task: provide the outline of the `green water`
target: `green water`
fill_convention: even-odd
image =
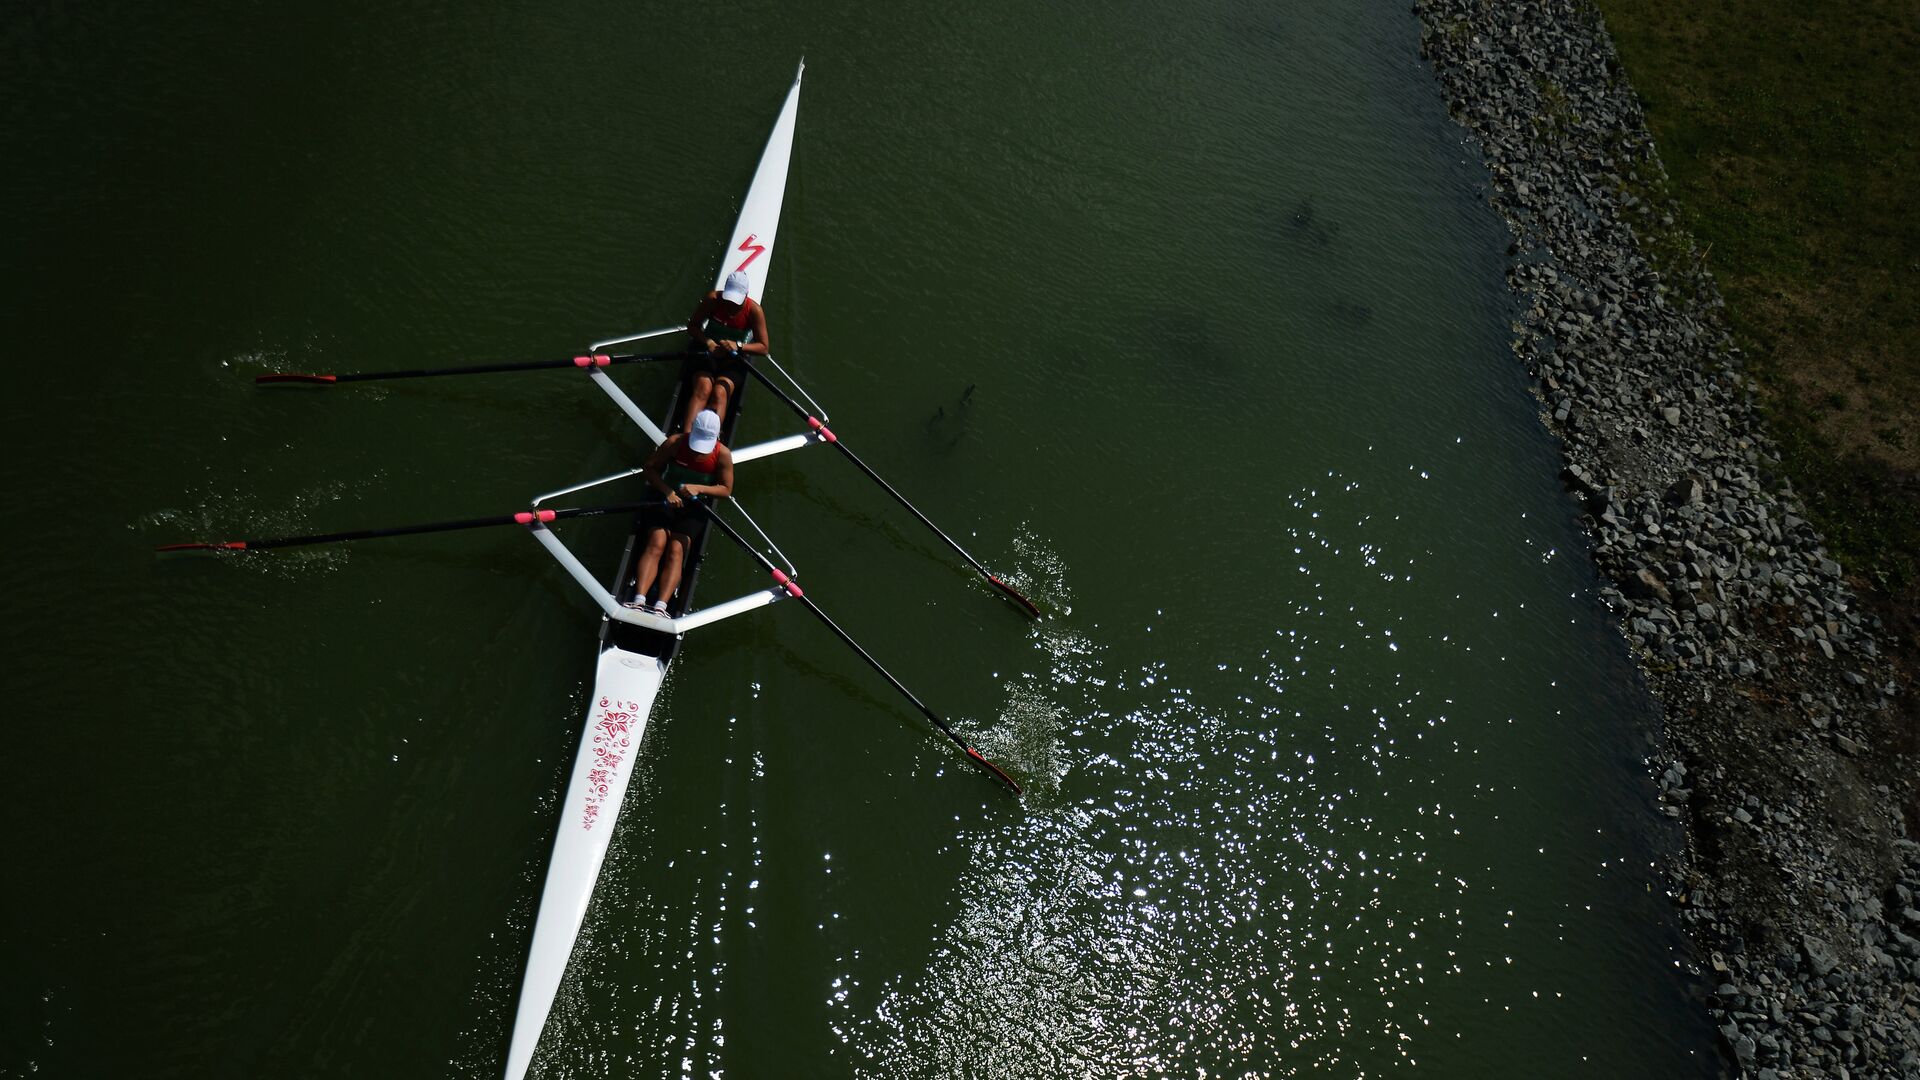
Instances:
[[[789,604],[693,634],[662,696],[537,1076],[1709,1076],[1716,1060],[1652,862],[1667,843],[1640,762],[1653,711],[1590,592],[1592,573],[1506,337],[1499,231],[1421,59],[1405,4],[900,6],[410,5],[16,5],[3,16],[6,399],[6,877],[0,919],[0,1076],[492,1076],[501,1068],[532,912],[590,680],[597,616],[563,573],[513,529],[229,559],[155,559],[155,543],[474,516],[633,462],[640,438],[604,398],[566,372],[305,391],[256,390],[252,374],[568,356],[590,340],[677,321],[707,281],[795,62],[810,65],[768,305],[775,344],[865,458],[1054,614],[1027,624],[842,462],[819,450],[742,466],[738,490],[800,566],[811,595],[1031,789],[1018,803],[997,792],[803,613]],[[590,565],[609,568],[624,538],[616,521],[562,527]],[[741,559],[717,547],[701,586],[709,603],[758,584]],[[749,439],[793,428],[764,395],[742,420]],[[663,400],[659,374],[620,372],[639,401]]]

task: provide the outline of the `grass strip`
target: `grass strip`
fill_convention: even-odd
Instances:
[[[1734,0],[1705,4],[1673,4],[1667,0],[1598,0],[1629,77],[1639,94],[1669,176],[1647,196],[1701,243],[1703,256],[1683,255],[1692,245],[1643,234],[1650,255],[1664,272],[1684,274],[1679,258],[1700,258],[1722,287],[1730,325],[1756,376],[1785,471],[1839,558],[1911,618],[1920,606],[1920,212],[1913,195],[1920,181],[1920,7],[1911,0],[1866,0],[1846,5],[1798,0]]]

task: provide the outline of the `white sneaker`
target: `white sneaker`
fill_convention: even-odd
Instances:
[[[670,617],[667,605],[663,599],[655,602],[648,610],[652,613],[665,618]]]

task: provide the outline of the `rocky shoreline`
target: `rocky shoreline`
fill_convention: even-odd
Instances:
[[[1508,280],[1519,301],[1512,349],[1535,379],[1545,422],[1562,440],[1567,488],[1580,502],[1608,601],[1663,710],[1664,737],[1651,761],[1663,812],[1685,824],[1686,844],[1670,868],[1672,895],[1696,945],[1703,999],[1721,1035],[1728,1071],[1755,1077],[1920,1077],[1920,852],[1903,813],[1919,763],[1901,759],[1901,687],[1873,617],[1865,613],[1782,477],[1712,279],[1662,201],[1665,173],[1598,10],[1574,0],[1418,0],[1423,44],[1451,112],[1485,157],[1489,201],[1511,228]]]

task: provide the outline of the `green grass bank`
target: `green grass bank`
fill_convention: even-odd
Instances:
[[[1668,170],[1667,195],[1679,225],[1697,237],[1702,260],[1721,286],[1733,330],[1758,380],[1787,474],[1836,552],[1901,638],[1912,641],[1920,625],[1920,226],[1914,193],[1920,173],[1920,5],[1910,0],[1867,0],[1847,5],[1806,0],[1731,0],[1680,6],[1658,0],[1600,0],[1599,4]],[[1687,250],[1649,236],[1655,254]]]

